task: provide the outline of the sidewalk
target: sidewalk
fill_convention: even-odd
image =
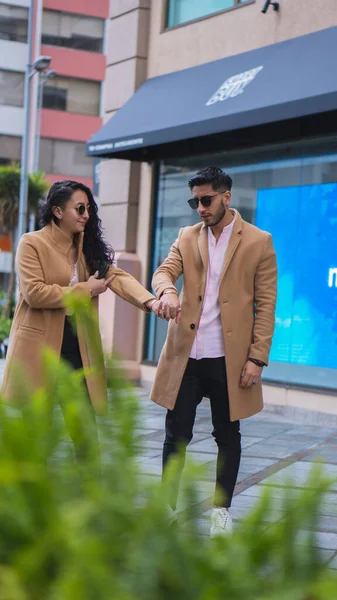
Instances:
[[[241,422],[242,444],[243,451],[239,475],[231,511],[235,525],[254,505],[265,486],[269,486],[275,501],[272,515],[266,515],[266,522],[281,520],[280,500],[291,473],[294,477],[292,484],[295,493],[302,488],[314,460],[320,456],[325,462],[325,473],[336,480],[321,507],[320,529],[317,537],[322,553],[330,568],[337,569],[337,429],[291,422],[280,416],[265,411],[256,416]],[[209,535],[209,517],[211,512],[214,487],[216,459],[216,445],[210,433],[212,429],[208,402],[206,399],[198,408],[193,440],[189,446],[188,457],[205,466],[205,475],[199,486],[199,503],[193,507],[193,513],[199,524],[201,535]],[[159,479],[161,475],[161,452],[164,435],[165,410],[149,401],[147,393],[138,389],[142,410],[140,425],[137,431],[141,447],[138,459],[141,472],[148,477]],[[191,526],[191,513],[181,502],[178,506],[179,516],[179,526],[183,531]],[[0,381],[3,371],[4,361],[0,359]],[[102,460],[108,460],[109,451],[105,450]]]
[[[290,422],[283,417],[264,411],[257,416],[241,421],[242,445],[242,457],[238,480],[231,510],[235,525],[254,505],[265,486],[269,486],[275,501],[273,515],[266,515],[266,521],[275,521],[282,518],[280,507],[280,499],[291,474],[295,477],[292,483],[294,494],[302,488],[315,459],[319,456],[325,461],[325,473],[336,481],[321,508],[321,521],[318,536],[318,545],[330,567],[337,570],[337,429]],[[192,509],[198,522],[201,534],[209,536],[210,518],[214,488],[216,461],[216,445],[210,433],[212,429],[208,402],[206,399],[198,408],[193,440],[189,446],[187,456],[205,466],[205,476],[199,487],[200,503]],[[164,435],[165,410],[149,401],[147,394],[139,390],[143,412],[141,427],[138,432],[143,447],[139,459],[141,472],[151,477],[159,478],[161,474],[161,452]],[[179,523],[182,530],[191,527],[190,512],[178,503]]]

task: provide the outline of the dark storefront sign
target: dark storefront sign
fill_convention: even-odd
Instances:
[[[249,128],[274,124],[305,117],[315,116],[337,110],[337,78],[333,75],[332,58],[333,49],[337,47],[337,26],[317,32],[195,67],[151,79],[144,83],[134,95],[87,143],[88,155],[141,160],[150,160],[162,156],[168,146],[180,144],[189,140],[199,144],[199,151],[203,149],[202,142],[211,136],[218,136],[231,131],[235,132]]]

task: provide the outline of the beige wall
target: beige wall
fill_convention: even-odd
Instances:
[[[337,25],[337,0],[309,0],[303,1],[281,0],[278,14],[269,7],[267,14],[260,13],[264,0],[258,0],[252,4],[189,24],[163,31],[166,0],[111,0],[107,82],[105,88],[105,121],[127,101],[145,79],[190,67],[235,54],[247,51],[332,26]],[[130,268],[143,284],[147,282],[150,254],[151,227],[153,208],[153,168],[146,163],[138,166],[127,161],[113,160],[104,163],[102,170],[101,195],[102,213],[109,239],[116,249],[121,251],[122,266]],[[139,336],[133,337],[129,331],[130,341],[125,347],[122,321],[129,318],[129,307],[124,303],[116,303],[112,314],[113,300],[107,296],[105,300],[105,312],[109,317],[108,327],[103,326],[105,347],[109,349],[121,340],[121,347],[125,357],[134,366],[141,360],[145,319],[138,313],[132,323]],[[265,397],[267,405],[284,406],[336,414],[336,402],[329,396],[320,396],[319,408],[316,394],[265,386]],[[132,371],[148,385],[154,377],[155,368],[144,365]],[[129,351],[135,342],[133,353]]]
[[[266,14],[260,13],[264,0],[258,0],[254,3],[188,24],[162,32],[162,26],[165,21],[164,17],[166,0],[152,0],[148,70],[148,78],[174,71],[190,67],[278,42],[332,26],[337,25],[337,0],[279,0],[281,9],[277,12],[270,6]]]
[[[111,0],[108,27],[107,64],[103,103],[105,123],[130,98],[147,77],[147,60],[150,12],[150,0]],[[100,198],[101,214],[106,236],[116,252],[116,265],[129,272],[144,284],[145,280],[141,263],[136,253],[140,178],[141,164],[118,160],[111,160],[102,162],[101,169]],[[127,366],[133,377],[139,377],[140,343],[139,328],[143,319],[141,313],[132,306],[115,298],[107,292],[100,300],[100,322],[104,348],[108,353],[114,348],[127,362]]]

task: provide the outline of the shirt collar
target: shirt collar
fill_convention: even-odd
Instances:
[[[233,228],[236,218],[236,211],[229,209],[234,218],[233,219],[229,224],[224,227],[220,235],[219,240],[225,235],[226,235],[231,232],[232,228]],[[213,243],[214,241],[215,243],[215,237],[210,227],[209,226],[208,230],[209,236]]]

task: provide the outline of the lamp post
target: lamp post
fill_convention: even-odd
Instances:
[[[39,168],[39,157],[40,145],[41,123],[41,117],[43,97],[43,87],[48,80],[56,76],[56,71],[49,69],[40,73],[39,74],[38,96],[37,113],[37,119],[35,140],[34,149],[33,172],[37,172]]]
[[[30,62],[32,53],[33,35],[34,0],[31,0],[29,9],[28,26],[28,63],[25,74],[24,95],[24,131],[22,139],[21,161],[20,184],[19,207],[19,216],[17,242],[26,231],[27,223],[28,201],[28,153],[30,122],[31,88],[30,79],[37,73],[42,73],[48,69],[51,61],[51,57],[45,56],[39,57],[31,66]]]

